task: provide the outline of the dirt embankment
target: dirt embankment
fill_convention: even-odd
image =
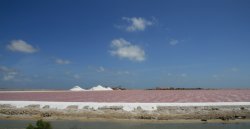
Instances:
[[[48,105],[41,107],[38,105],[29,105],[25,107],[21,108],[17,108],[13,106],[6,104],[2,104],[4,105],[0,105],[0,118],[37,118],[60,119],[89,119],[93,118],[93,119],[97,118],[106,119],[136,119],[159,120],[172,120],[185,119],[189,120],[191,119],[195,119],[203,121],[218,119],[225,120],[246,119],[250,119],[250,106],[214,106],[184,107],[158,106],[156,110],[150,111],[146,111],[139,107],[132,111],[124,111],[122,107],[116,106],[104,107],[96,109],[90,108],[87,106],[79,110],[77,105],[71,105],[64,109],[53,109]]]

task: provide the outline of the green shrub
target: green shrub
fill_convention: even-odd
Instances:
[[[36,123],[36,125],[37,127],[32,126],[34,125],[29,124],[27,128],[26,126],[26,129],[52,129],[51,124],[48,122],[42,120],[38,120]]]
[[[34,129],[34,126],[30,124],[29,123],[28,127],[25,128],[27,129]]]

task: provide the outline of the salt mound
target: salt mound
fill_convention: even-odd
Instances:
[[[83,89],[79,86],[74,86],[74,87],[69,90],[72,91],[85,91],[85,89]]]
[[[114,90],[112,88],[108,87],[106,88],[100,85],[99,85],[95,87],[93,87],[90,89],[88,90],[95,91],[108,90]]]
[[[79,86],[75,86],[69,90],[72,91],[101,91],[114,90],[112,88],[108,87],[104,87],[100,85],[99,85],[95,87],[93,87],[87,90],[83,89]]]

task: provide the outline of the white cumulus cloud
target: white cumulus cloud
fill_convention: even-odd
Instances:
[[[57,59],[56,58],[55,63],[64,65],[72,63],[68,60],[61,59]]]
[[[116,56],[118,56],[120,58],[126,58],[133,61],[144,61],[145,59],[145,53],[143,49],[136,45],[134,45],[131,43],[121,38],[120,39],[116,39],[112,40],[111,45],[112,49],[111,51],[111,55]]]
[[[153,22],[151,21],[149,21],[143,18],[139,17],[134,17],[130,18],[126,17],[121,18],[129,23],[129,25],[125,27],[126,31],[132,32],[137,31],[143,31],[147,28],[146,27],[153,25]]]
[[[31,53],[34,53],[38,51],[39,50],[33,47],[33,46],[22,40],[13,40],[10,42],[11,43],[7,45],[7,49],[14,52]]]

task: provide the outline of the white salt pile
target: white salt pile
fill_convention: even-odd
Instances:
[[[114,90],[112,88],[108,87],[104,87],[100,85],[93,87],[87,90],[83,89],[79,86],[74,86],[74,87],[69,90],[71,91],[103,91]]]
[[[110,90],[114,90],[112,88],[108,87],[107,88],[100,85],[99,85],[95,87],[93,87],[90,89],[88,90],[93,91],[97,91]]]
[[[69,90],[72,91],[85,91],[85,89],[83,89],[79,86],[74,86],[74,87]]]

